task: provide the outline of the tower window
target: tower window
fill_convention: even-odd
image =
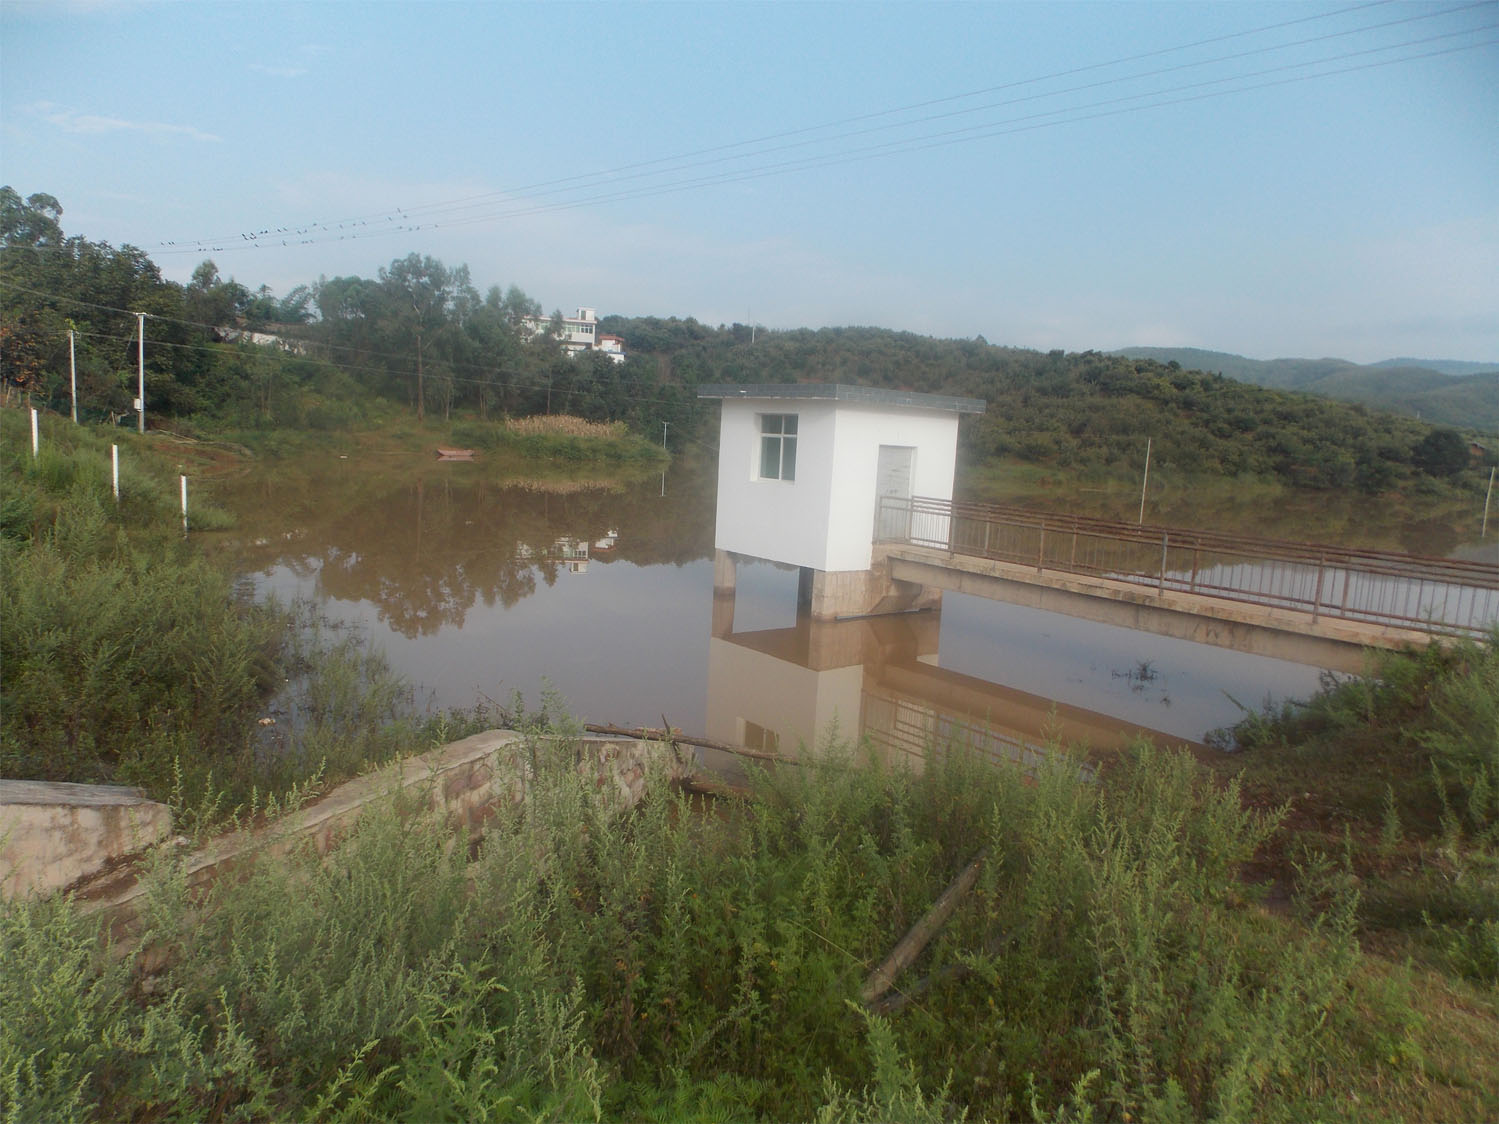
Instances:
[[[766,414],[760,416],[760,478],[794,481],[795,477],[798,415],[793,414]]]

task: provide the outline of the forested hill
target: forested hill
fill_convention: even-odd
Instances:
[[[0,186],[0,390],[61,411],[71,409],[76,359],[77,408],[84,420],[128,420],[142,368],[154,423],[204,430],[348,429],[404,410],[449,421],[560,413],[627,422],[641,432],[705,436],[717,413],[693,393],[701,382],[844,382],[984,398],[989,411],[962,426],[965,454],[976,464],[997,456],[1062,468],[1139,470],[1149,440],[1155,465],[1185,473],[1267,476],[1297,485],[1376,492],[1443,481],[1479,487],[1469,440],[1481,435],[1306,394],[1262,388],[1174,363],[1099,353],[1042,352],[862,327],[767,332],[740,325],[711,328],[693,320],[604,317],[599,331],[623,337],[628,356],[622,363],[597,350],[570,358],[560,338],[560,314],[545,331],[535,329],[542,307],[516,286],[478,293],[464,264],[454,267],[412,252],[371,277],[321,277],[282,296],[222,277],[211,259],[200,263],[185,286],[167,280],[143,251],[63,234],[60,202],[42,192],[26,197]],[[1499,453],[1499,439],[1484,438],[1477,460]],[[1487,375],[1460,380],[1482,394]],[[144,347],[137,313],[146,315]]]
[[[1433,361],[1405,358],[1364,365],[1336,358],[1255,360],[1229,353],[1190,348],[1124,348],[1110,354],[1165,363],[1176,362],[1186,368],[1223,374],[1227,377],[1265,387],[1299,390],[1406,413],[1438,424],[1476,427],[1487,432],[1499,432],[1499,363],[1490,365],[1457,361]]]
[[[663,378],[683,383],[846,382],[978,397],[989,402],[985,415],[964,426],[965,447],[973,457],[1012,456],[1035,463],[1097,468],[1139,466],[1148,437],[1157,463],[1187,472],[1267,475],[1303,486],[1349,488],[1377,492],[1406,485],[1421,476],[1458,477],[1469,470],[1468,444],[1454,429],[1437,429],[1419,420],[1298,393],[1268,389],[1170,364],[1096,352],[1062,353],[993,346],[982,340],[944,340],[875,328],[767,331],[742,325],[712,328],[692,320],[607,317],[601,329],[622,336],[633,355],[655,357]]]

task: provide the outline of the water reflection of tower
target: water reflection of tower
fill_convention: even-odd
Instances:
[[[1115,750],[1143,732],[1162,744],[1181,740],[1096,712],[943,668],[939,662],[941,614],[925,611],[841,621],[818,621],[801,612],[791,627],[736,632],[734,626],[734,591],[715,591],[708,662],[707,736],[712,740],[792,753],[803,743],[813,747],[834,728],[847,743],[861,740],[888,763],[919,770],[942,753],[963,752],[993,763],[1028,766],[1054,741],[1086,746],[1097,753]]]
[[[916,767],[954,745],[1000,760],[1024,761],[1053,735],[1098,746],[1119,742],[1134,728],[1100,715],[938,667],[940,590],[892,579],[888,566],[875,558],[874,542],[899,530],[875,525],[882,499],[952,499],[959,415],[984,410],[979,400],[828,384],[700,387],[699,397],[722,399],[715,531],[714,604],[709,654],[708,737],[763,749],[815,742],[832,726]],[[734,607],[740,563],[759,559],[798,569],[798,619],[792,628],[735,632]]]

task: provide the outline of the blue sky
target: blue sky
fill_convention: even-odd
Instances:
[[[1364,362],[1401,355],[1499,361],[1499,3],[1178,3],[872,4],[6,3],[0,6],[0,182],[59,197],[66,232],[140,246],[179,281],[207,256],[228,276],[277,291],[338,274],[368,275],[413,250],[469,267],[477,287],[517,284],[547,307],[785,327],[864,324],[1031,347],[1199,346],[1259,357],[1336,355]]]

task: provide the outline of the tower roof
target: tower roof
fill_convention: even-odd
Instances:
[[[982,414],[986,403],[981,399],[931,394],[845,384],[823,383],[797,383],[791,384],[715,384],[698,386],[698,398],[738,399],[829,400],[883,406],[890,406]]]

